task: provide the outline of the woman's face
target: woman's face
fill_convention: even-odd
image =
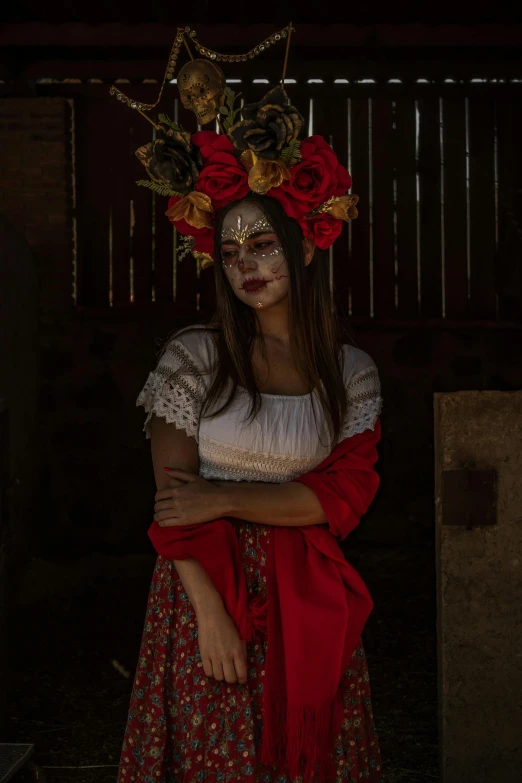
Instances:
[[[287,297],[289,288],[289,278],[288,265],[277,236],[265,215],[257,204],[244,201],[227,213],[223,223],[221,239],[221,256],[225,273],[236,296],[251,307],[264,308],[275,305]]]

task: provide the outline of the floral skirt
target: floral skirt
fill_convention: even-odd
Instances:
[[[292,783],[288,775],[259,761],[262,730],[262,693],[267,640],[261,637],[247,645],[248,661],[248,681],[244,684],[222,682],[207,678],[203,670],[198,645],[198,629],[195,614],[172,561],[159,557],[157,561],[150,591],[137,671],[135,677],[119,767],[118,783],[227,783],[233,779],[249,783]],[[378,783],[382,778],[380,753],[373,720],[368,670],[363,647],[359,642],[339,686],[344,703],[344,714],[333,752],[339,781]],[[270,532],[270,527],[249,523],[236,525],[250,595],[266,595],[266,556]]]

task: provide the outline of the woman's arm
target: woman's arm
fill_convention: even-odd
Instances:
[[[374,426],[341,441],[320,469],[311,471],[287,483],[277,484],[251,482],[213,481],[223,492],[224,515],[235,516],[249,521],[278,526],[307,526],[327,523],[331,532],[337,537],[344,538],[355,528],[373,500],[379,485],[379,476],[374,468],[378,458],[377,445],[381,435],[380,420]]]
[[[304,484],[290,482],[279,484],[256,482],[215,481],[211,482],[224,490],[224,516],[236,517],[242,520],[274,526],[307,526],[327,523],[326,515],[316,494]]]
[[[151,423],[151,448],[154,472],[157,490],[169,487],[169,478],[164,470],[164,466],[175,466],[185,470],[199,472],[199,458],[196,440],[177,428],[173,424],[169,424],[162,418],[153,415]],[[198,617],[208,613],[212,613],[224,606],[221,597],[205,571],[197,560],[192,558],[187,560],[174,560],[175,565],[185,590]]]
[[[229,683],[237,682],[244,684],[247,680],[247,654],[246,643],[240,639],[236,626],[227,612],[222,599],[206,572],[196,559],[192,558],[187,560],[173,560],[180,578],[196,614],[198,627],[198,642],[204,671],[207,676]],[[199,458],[196,440],[161,418],[153,415],[151,425],[151,444],[154,473],[158,490],[168,487],[170,480],[168,474],[163,470],[166,465],[197,473],[199,469]]]

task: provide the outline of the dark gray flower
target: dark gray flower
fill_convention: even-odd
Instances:
[[[297,139],[303,126],[304,120],[296,108],[288,104],[288,96],[282,86],[277,86],[268,93],[260,102],[243,107],[242,112],[244,119],[231,127],[228,132],[229,137],[237,150],[241,152],[250,149],[259,157],[271,159],[276,159],[280,157],[283,150],[293,141]]]
[[[146,169],[151,179],[155,182],[169,187],[174,191],[181,194],[189,193],[193,190],[197,181],[202,163],[199,149],[191,144],[190,133],[172,128],[164,124],[160,124],[156,139],[138,149],[135,154]]]

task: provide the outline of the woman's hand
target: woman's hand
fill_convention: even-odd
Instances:
[[[204,671],[208,678],[213,676],[216,680],[243,684],[247,682],[247,649],[246,642],[240,639],[237,629],[232,619],[224,607],[219,609],[197,614],[198,626],[198,642]]]
[[[180,526],[208,522],[227,514],[227,494],[225,490],[212,482],[204,479],[195,473],[179,469],[168,469],[169,488],[158,490],[155,495],[154,519],[161,527],[174,526]]]

